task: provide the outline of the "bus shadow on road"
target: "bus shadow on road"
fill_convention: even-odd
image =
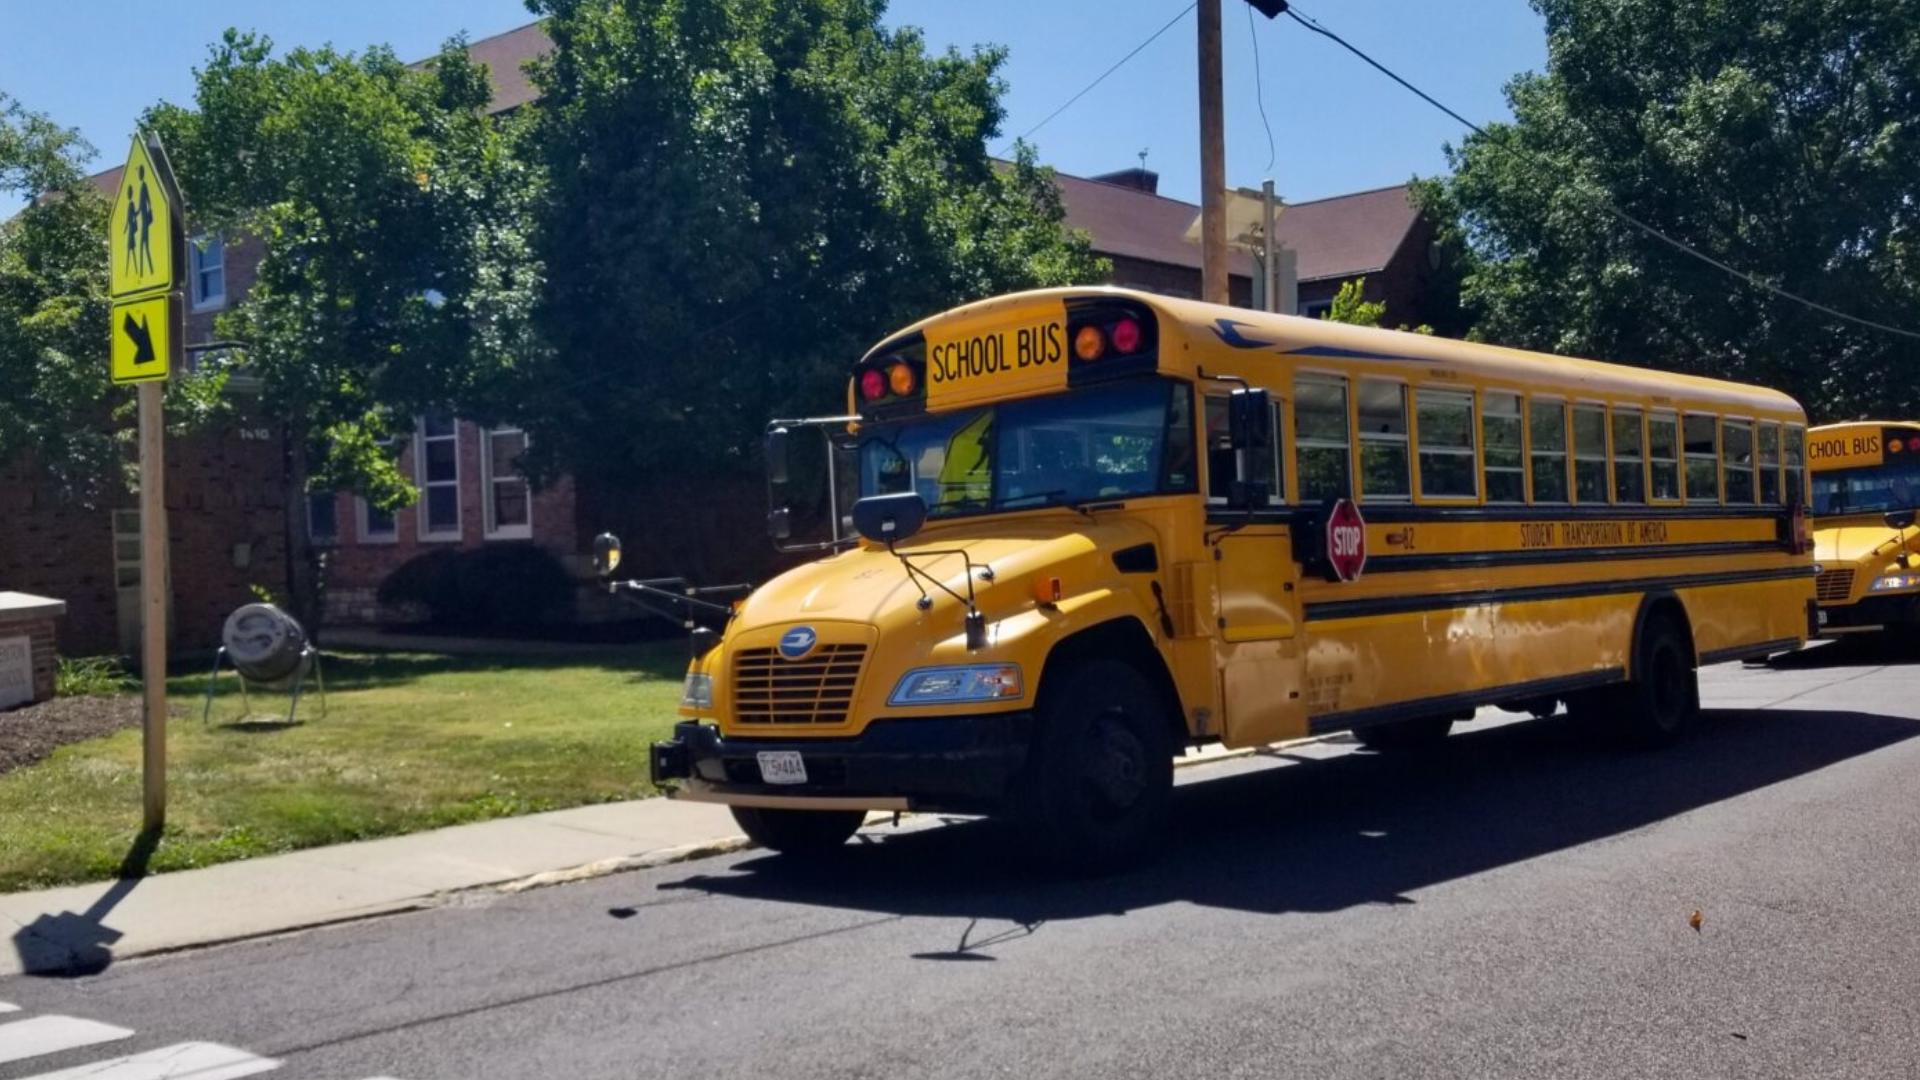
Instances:
[[[1357,752],[1325,760],[1287,762],[1179,786],[1165,850],[1154,862],[1126,874],[1090,880],[1065,879],[1017,858],[1011,830],[988,821],[867,836],[827,862],[808,864],[769,855],[737,864],[724,874],[694,873],[659,887],[903,915],[999,920],[1029,926],[1183,902],[1265,913],[1337,911],[1359,905],[1410,903],[1413,891],[1610,837],[1826,768],[1920,735],[1920,721],[1853,711],[1707,711],[1693,737],[1677,747],[1648,754],[1598,748],[1592,736],[1564,718],[1462,732],[1426,758],[1407,760]]]

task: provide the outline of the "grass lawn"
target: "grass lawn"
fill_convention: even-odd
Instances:
[[[528,658],[327,653],[328,712],[324,720],[311,693],[301,702],[299,724],[239,723],[240,699],[232,674],[223,673],[210,724],[200,721],[205,673],[170,679],[174,715],[169,726],[170,809],[167,828],[146,869],[156,872],[451,824],[654,794],[647,777],[647,745],[673,724],[686,654],[683,642],[584,648],[576,655]],[[135,728],[62,748],[45,761],[0,775],[0,892],[115,877],[138,835],[141,803],[141,732]],[[285,715],[286,694],[255,693],[254,715]]]

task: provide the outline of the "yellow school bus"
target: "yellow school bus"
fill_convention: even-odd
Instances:
[[[1815,427],[1808,434],[1812,489],[1820,626],[1833,633],[1920,622],[1920,530],[1914,529],[1916,508],[1920,508],[1920,423],[1863,421]]]
[[[1244,747],[1346,729],[1376,751],[1413,751],[1488,704],[1545,714],[1561,702],[1632,739],[1653,744],[1677,737],[1698,710],[1696,665],[1796,648],[1810,635],[1814,581],[1804,501],[1804,412],[1786,395],[1752,386],[1103,288],[1034,291],[970,304],[924,320],[882,341],[853,367],[845,415],[773,424],[767,454],[777,493],[788,480],[786,442],[810,428],[827,434],[850,469],[852,535],[821,541],[828,554],[764,583],[698,633],[679,724],[650,758],[656,782],[679,782],[678,797],[728,803],[751,838],[782,852],[820,852],[843,843],[870,810],[926,809],[1009,815],[1048,857],[1085,866],[1114,866],[1151,845],[1169,798],[1172,757],[1199,743]]]

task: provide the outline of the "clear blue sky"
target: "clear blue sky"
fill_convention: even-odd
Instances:
[[[0,90],[80,131],[98,148],[100,168],[119,162],[135,116],[155,100],[187,101],[191,94],[191,70],[228,25],[259,30],[281,45],[332,43],[349,49],[380,41],[407,58],[426,56],[454,31],[480,38],[524,24],[530,18],[520,0],[327,0],[323,2],[70,0],[14,5],[0,18]],[[1459,137],[1458,127],[1330,43],[1284,18],[1249,25],[1241,0],[1223,0],[1229,184],[1255,186],[1267,174],[1268,144],[1256,104],[1253,37],[1259,42],[1266,103],[1277,151],[1271,172],[1282,195],[1294,201],[1391,184],[1444,169],[1441,145]],[[1030,128],[1179,11],[1186,0],[1051,0],[894,0],[889,23],[922,26],[933,46],[1007,45],[1007,139]],[[1499,88],[1514,74],[1545,62],[1541,22],[1522,0],[1437,4],[1427,0],[1304,0],[1301,8],[1470,118],[1493,119],[1507,115]],[[1143,148],[1167,195],[1198,197],[1194,18],[1190,13],[1108,80],[1033,136],[1044,162],[1082,175],[1132,166]]]

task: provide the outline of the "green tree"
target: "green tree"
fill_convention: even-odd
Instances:
[[[739,475],[752,461],[761,427],[771,415],[832,411],[842,399],[848,365],[886,331],[967,300],[1025,287],[1100,280],[1107,270],[1083,237],[1065,230],[1057,186],[1023,146],[1013,162],[996,164],[984,151],[1001,120],[1000,50],[929,55],[918,32],[883,28],[881,0],[532,0],[556,47],[532,72],[542,93],[529,134],[531,154],[546,174],[537,248],[548,273],[537,320],[552,351],[519,396],[533,434],[532,453],[544,470],[625,484],[641,477]]]
[[[198,229],[216,228],[259,239],[265,252],[245,301],[219,321],[220,335],[243,343],[246,371],[260,381],[263,409],[286,423],[290,446],[288,542],[305,552],[304,490],[354,489],[386,508],[413,500],[413,486],[397,469],[389,440],[410,430],[414,414],[494,400],[488,387],[528,353],[527,318],[539,273],[525,241],[530,174],[511,153],[508,133],[486,110],[492,91],[485,70],[468,59],[464,40],[451,40],[431,63],[410,67],[379,46],[358,54],[299,48],[278,57],[265,39],[229,30],[196,75],[195,109],[161,106],[149,116],[171,148]],[[295,581],[295,605],[310,606],[307,583]]]
[[[1365,276],[1342,282],[1328,310],[1321,315],[1323,320],[1368,327],[1380,327],[1388,305],[1383,301],[1365,301],[1364,296]],[[1422,334],[1433,334],[1433,327],[1426,325],[1408,327],[1403,324],[1399,329]]]
[[[131,478],[125,435],[131,423],[131,393],[113,389],[108,375],[110,334],[105,238],[108,201],[87,177],[85,167],[94,150],[72,131],[0,94],[0,194],[25,200],[25,207],[0,225],[0,465],[23,461],[59,496],[91,504],[123,492]],[[169,418],[176,428],[191,427],[216,411],[222,378],[215,372],[196,377],[183,374],[168,385]]]
[[[1549,50],[1546,72],[1520,75],[1506,89],[1515,118],[1449,149],[1454,175],[1422,186],[1422,198],[1470,254],[1463,299],[1478,318],[1474,336],[1503,343],[1756,381],[1791,391],[1822,419],[1872,410],[1905,416],[1920,405],[1920,386],[1906,376],[1913,340],[1852,324],[1775,296],[1675,250],[1612,213],[1611,206],[1766,282],[1848,313],[1920,330],[1920,248],[1916,248],[1916,196],[1920,194],[1920,132],[1913,105],[1920,93],[1920,4],[1879,0],[1532,0],[1546,22]]]

